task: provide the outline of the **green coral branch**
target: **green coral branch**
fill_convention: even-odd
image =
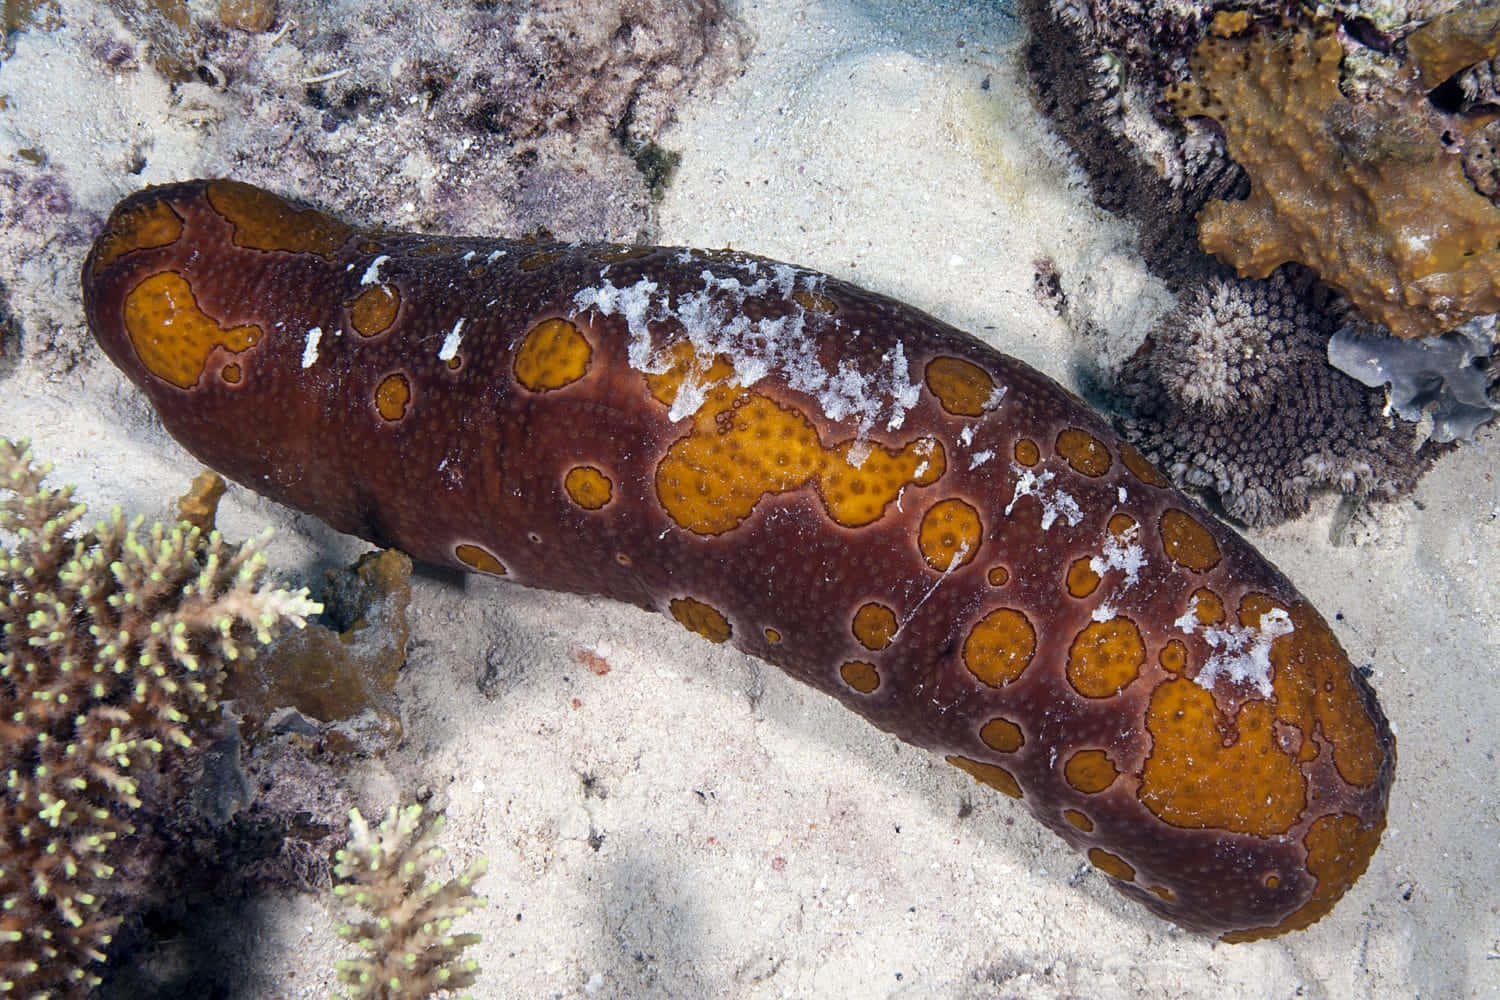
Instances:
[[[338,928],[340,936],[357,943],[368,953],[363,957],[338,963],[339,981],[352,986],[353,1000],[419,1000],[437,992],[472,986],[478,973],[477,962],[461,958],[463,951],[480,940],[478,934],[454,934],[451,927],[456,919],[487,904],[471,888],[487,867],[485,859],[476,859],[460,876],[442,883],[428,879],[429,870],[445,856],[435,842],[445,823],[441,813],[424,821],[422,807],[414,804],[402,808],[392,807],[378,827],[372,828],[357,808],[350,813],[348,845],[335,854],[336,895],[366,912],[362,918]]]
[[[73,487],[49,488],[45,482],[51,466],[38,464],[27,445],[0,438],[0,778],[0,991],[9,996],[72,996],[99,982],[89,966],[102,961],[120,917],[112,903],[113,858],[134,831],[133,813],[142,807],[138,778],[168,755],[192,744],[194,731],[214,719],[226,663],[250,658],[284,626],[300,627],[322,608],[304,590],[263,589],[266,535],[240,546],[186,523],[147,525],[116,510],[89,530],[82,527],[86,507],[73,501]]]

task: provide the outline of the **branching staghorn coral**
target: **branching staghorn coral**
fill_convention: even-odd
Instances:
[[[183,749],[214,719],[225,663],[249,658],[284,625],[300,626],[320,608],[303,590],[260,589],[266,566],[262,538],[239,547],[190,524],[128,522],[118,508],[91,529],[84,528],[85,506],[72,500],[72,488],[43,485],[50,467],[36,464],[27,445],[0,438],[0,770],[5,782],[0,818],[0,995],[34,997],[81,996],[92,984],[129,899],[112,877],[130,847],[143,776]]]
[[[368,953],[366,957],[339,962],[340,981],[353,986],[353,1000],[416,1000],[474,984],[478,963],[460,958],[463,951],[480,940],[477,934],[451,934],[453,921],[487,902],[471,889],[486,867],[485,858],[476,859],[461,875],[444,883],[426,880],[429,869],[445,855],[434,843],[445,822],[441,813],[423,823],[423,807],[415,805],[392,807],[380,825],[372,829],[357,808],[350,812],[348,845],[335,854],[336,895],[367,911],[368,917],[339,928],[341,937],[358,942]]]

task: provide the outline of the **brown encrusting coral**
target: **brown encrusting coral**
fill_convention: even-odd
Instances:
[[[1343,96],[1338,82],[1345,51],[1332,21],[1281,28],[1258,27],[1226,38],[1211,34],[1193,50],[1190,82],[1168,87],[1167,101],[1181,117],[1208,116],[1223,128],[1228,153],[1251,175],[1251,193],[1240,201],[1213,200],[1198,214],[1199,238],[1203,248],[1233,265],[1241,276],[1263,278],[1285,261],[1303,263],[1345,294],[1361,313],[1401,337],[1435,337],[1473,318],[1500,310],[1500,209],[1473,187],[1456,152],[1468,130],[1462,117],[1439,113],[1420,89],[1395,82],[1371,85],[1358,103]]]
[[[80,996],[98,980],[97,971],[128,903],[114,876],[126,857],[137,871],[145,864],[133,842],[145,780],[213,727],[225,664],[248,659],[284,625],[299,626],[320,608],[304,592],[264,588],[263,539],[238,546],[188,523],[143,525],[116,510],[92,528],[84,526],[85,507],[72,500],[72,489],[46,487],[47,467],[38,465],[25,445],[0,438],[0,755],[6,785],[0,807],[0,979],[7,996]]]
[[[391,808],[379,826],[372,828],[356,808],[349,815],[349,843],[335,855],[336,895],[363,911],[358,919],[339,928],[340,936],[357,943],[366,955],[338,963],[339,980],[350,987],[353,1000],[417,1000],[474,984],[478,964],[462,954],[480,939],[476,933],[454,934],[452,923],[487,902],[473,891],[473,884],[485,871],[486,860],[477,858],[460,875],[441,883],[429,880],[432,869],[446,855],[435,843],[445,824],[442,814],[425,816],[420,804]]]

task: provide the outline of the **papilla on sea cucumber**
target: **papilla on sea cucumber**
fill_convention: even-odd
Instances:
[[[87,320],[102,348],[151,399],[165,427],[200,460],[240,483],[346,531],[430,561],[554,590],[600,594],[665,613],[712,642],[730,642],[835,697],[871,721],[1018,799],[1132,897],[1178,925],[1236,942],[1305,927],[1323,916],[1364,870],[1381,837],[1395,744],[1373,694],[1317,611],[1248,544],[1177,491],[1082,402],[1041,373],[910,307],[818,273],[737,252],[610,245],[567,245],[366,231],[249,185],[219,179],[148,188],[119,204],[83,267]]]

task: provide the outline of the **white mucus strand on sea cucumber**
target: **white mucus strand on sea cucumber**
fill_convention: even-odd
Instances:
[[[1011,469],[1017,476],[1017,483],[1012,499],[1005,509],[1006,516],[1010,515],[1016,503],[1025,496],[1035,496],[1042,507],[1041,528],[1048,531],[1059,516],[1063,517],[1070,526],[1076,526],[1083,518],[1082,510],[1075,499],[1070,495],[1055,487],[1048,489],[1048,485],[1055,477],[1055,473],[1046,469],[1039,473],[1012,462]]]
[[[366,286],[375,284],[380,281],[379,272],[382,265],[390,259],[389,255],[382,254],[374,258],[366,270],[361,279],[361,286]]]
[[[465,323],[465,319],[460,317],[446,336],[437,354],[438,359],[445,362],[451,361],[455,356],[462,340],[461,331]]]
[[[1222,626],[1207,625],[1197,618],[1198,599],[1195,595],[1189,603],[1188,610],[1173,624],[1187,635],[1199,634],[1213,651],[1208,660],[1194,678],[1195,683],[1210,692],[1222,677],[1233,683],[1252,685],[1263,698],[1270,698],[1273,693],[1272,677],[1273,669],[1269,654],[1273,641],[1278,637],[1291,634],[1295,628],[1287,611],[1282,608],[1272,608],[1261,615],[1258,626],[1245,626],[1230,622]]]
[[[1117,538],[1114,533],[1106,531],[1101,554],[1090,559],[1090,569],[1101,578],[1110,570],[1122,570],[1124,574],[1120,589],[1124,590],[1138,583],[1140,571],[1146,564],[1146,553],[1139,543],[1140,527],[1133,524]]]
[[[1219,676],[1227,676],[1232,682],[1253,684],[1262,697],[1269,698],[1273,692],[1271,676],[1273,668],[1268,655],[1274,638],[1289,634],[1294,630],[1289,614],[1282,608],[1274,608],[1261,615],[1258,629],[1231,625],[1225,630],[1206,629],[1203,636],[1216,650],[1194,679],[1200,686],[1211,690]]]
[[[658,287],[657,283],[647,278],[641,278],[631,286],[621,288],[606,280],[601,286],[582,289],[573,296],[573,305],[580,310],[594,308],[603,316],[621,315],[626,321],[631,340],[628,350],[628,361],[632,368],[648,374],[659,374],[667,370],[666,362],[653,359],[649,321],[655,318],[650,314],[653,307],[652,298]]]
[[[830,372],[819,357],[819,344],[808,332],[809,310],[788,298],[800,283],[808,291],[821,287],[824,279],[785,265],[771,265],[769,277],[761,273],[761,262],[748,260],[738,264],[739,270],[756,280],[747,285],[736,276],[722,276],[705,267],[699,272],[700,288],[670,296],[648,277],[622,288],[607,280],[574,294],[574,307],[624,317],[632,338],[627,355],[632,368],[652,375],[666,371],[670,364],[652,342],[651,323],[674,323],[693,346],[700,375],[720,356],[734,367],[730,385],[748,388],[773,373],[784,379],[788,387],[816,399],[826,420],[855,422],[857,439],[863,439],[882,417],[887,430],[897,430],[920,397],[920,385],[912,380],[903,346],[899,343],[881,357],[882,367],[872,374],[861,371],[852,361],[843,360]],[[696,413],[711,386],[688,375],[679,389],[667,416],[675,422]],[[791,302],[785,314],[750,319],[743,308],[749,299]],[[686,251],[676,257],[679,264],[697,264],[701,259]]]
[[[963,565],[970,550],[969,542],[963,541],[952,556],[948,566],[922,597],[918,600],[911,610],[901,621],[895,634],[899,635],[901,630],[914,618],[921,607],[953,572]]]
[[[306,331],[306,339],[301,361],[301,366],[304,370],[310,368],[316,361],[318,357],[318,347],[322,332],[320,327],[315,326]]]
[[[861,439],[855,441],[850,444],[845,460],[848,465],[855,469],[860,469],[874,450],[874,445],[867,440]]]

